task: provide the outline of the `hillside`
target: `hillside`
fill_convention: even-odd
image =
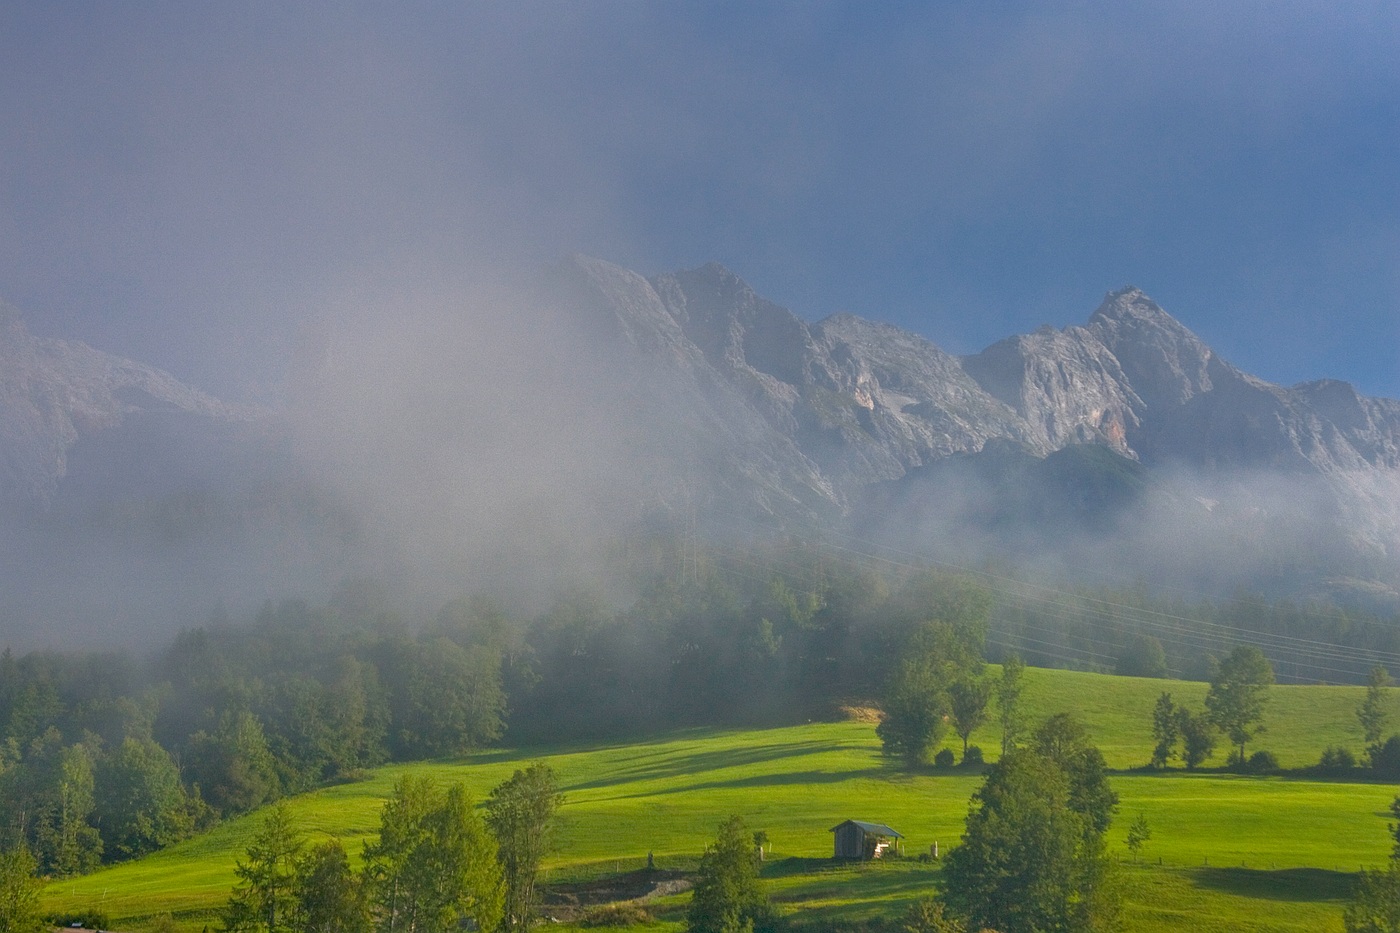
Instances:
[[[309,833],[339,836],[353,852],[376,829],[378,810],[398,776],[411,770],[466,783],[478,799],[523,762],[543,760],[556,770],[567,799],[559,849],[549,862],[550,878],[585,877],[640,867],[649,851],[664,865],[691,866],[723,817],[735,811],[770,833],[775,859],[824,860],[830,853],[829,827],[848,817],[880,819],[904,831],[909,854],[956,842],[977,776],[959,771],[908,776],[888,769],[869,723],[843,722],[754,731],[694,731],[625,745],[483,752],[458,761],[381,768],[364,781],[327,788],[292,801],[297,820]],[[1253,916],[1256,931],[1335,928],[1345,879],[1332,873],[1382,861],[1389,849],[1384,815],[1395,790],[1383,784],[1173,773],[1117,775],[1111,781],[1123,800],[1110,840],[1119,851],[1128,820],[1143,812],[1155,831],[1145,855],[1160,867],[1132,869],[1128,930],[1168,930],[1182,918],[1158,911],[1156,891],[1169,885],[1181,903],[1199,903],[1214,916]],[[46,898],[50,910],[102,909],[117,929],[140,929],[159,913],[174,912],[182,928],[193,930],[210,921],[233,883],[232,869],[260,819],[255,813],[147,858],[52,885]],[[1027,703],[1041,715],[1074,708],[1115,769],[1138,766],[1150,755],[1149,712],[1160,690],[1195,703],[1205,688],[1198,684],[1028,669]],[[827,873],[823,863],[774,861],[774,886],[790,911],[815,916],[850,916],[891,911],[936,881],[936,867],[902,862],[887,874],[854,871]],[[1288,767],[1312,763],[1328,744],[1359,745],[1354,709],[1363,691],[1347,687],[1274,687],[1263,741]],[[990,728],[973,737],[991,753],[998,745]],[[1276,888],[1297,887],[1299,879],[1312,879],[1280,901]]]

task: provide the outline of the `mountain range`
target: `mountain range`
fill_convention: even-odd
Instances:
[[[969,564],[992,561],[1073,577],[1096,573],[1217,593],[1240,588],[1395,605],[1400,581],[1400,401],[1362,396],[1348,383],[1327,379],[1284,387],[1240,371],[1136,287],[1110,292],[1081,326],[1043,327],[960,358],[901,328],[844,313],[812,323],[756,294],[741,278],[717,264],[648,278],[600,260],[575,255],[556,267],[524,302],[550,310],[538,320],[559,328],[540,368],[512,366],[485,391],[432,390],[434,414],[411,433],[398,426],[393,447],[414,449],[404,465],[429,460],[456,423],[474,425],[469,449],[484,459],[520,453],[498,472],[532,469],[606,519],[609,535],[662,526],[722,537],[753,532],[826,537],[858,551]],[[307,367],[300,391],[278,411],[222,402],[155,369],[73,342],[32,336],[12,308],[0,312],[0,491],[11,570],[41,562],[81,576],[83,560],[142,581],[114,587],[144,593],[181,580],[207,601],[224,575],[204,564],[222,559],[264,590],[348,572],[373,572],[389,548],[398,564],[414,556],[373,527],[413,483],[453,483],[450,469],[417,478],[392,469],[365,509],[341,465],[375,457],[356,446],[360,379],[376,350]],[[20,584],[5,610],[39,623],[53,589]],[[338,426],[334,445],[306,444],[298,432],[307,423]],[[395,371],[392,384],[457,378],[425,366],[422,373]],[[524,391],[572,414],[536,424],[541,404],[523,404]],[[252,576],[231,553],[252,548],[262,555]],[[518,338],[496,355],[531,356],[531,340]],[[553,488],[541,480],[529,497],[536,512]],[[471,474],[458,485],[480,488],[486,474]],[[477,429],[489,400],[494,427]],[[195,595],[167,606],[193,612]],[[501,380],[519,380],[521,392],[502,391]],[[428,387],[394,397],[427,398]]]

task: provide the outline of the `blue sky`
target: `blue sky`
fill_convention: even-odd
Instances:
[[[651,274],[718,260],[806,318],[845,310],[915,329],[952,352],[972,352],[1010,333],[1083,322],[1107,290],[1136,283],[1239,366],[1283,384],[1323,376],[1350,379],[1366,392],[1400,398],[1400,9],[1392,3],[757,3],[11,4],[0,7],[0,295],[23,310],[33,329],[149,360],[223,394],[258,393],[274,382],[301,319],[348,301],[365,279],[450,281],[465,289],[480,268],[528,268],[577,250]]]

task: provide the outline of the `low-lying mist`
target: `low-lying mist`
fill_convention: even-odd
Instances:
[[[452,598],[486,593],[522,619],[543,612],[561,592],[586,590],[621,608],[634,599],[638,566],[703,542],[718,546],[799,540],[869,562],[1008,568],[1019,578],[1103,586],[1147,586],[1188,598],[1217,599],[1245,592],[1350,603],[1385,612],[1399,605],[1400,478],[1384,471],[1322,474],[1192,463],[1146,466],[1100,446],[1075,446],[1040,459],[1006,439],[912,469],[907,475],[849,493],[828,480],[810,454],[847,443],[840,430],[800,424],[786,435],[753,400],[795,390],[775,382],[725,382],[684,338],[641,278],[614,269],[608,294],[580,287],[579,278],[474,270],[453,275],[366,279],[296,313],[305,323],[280,409],[232,427],[173,412],[132,413],[118,431],[87,430],[72,449],[56,503],[12,517],[0,539],[5,569],[3,640],[16,646],[149,644],[212,618],[250,618],[264,602],[292,597],[321,602],[346,579],[374,579],[407,619],[429,619]]]

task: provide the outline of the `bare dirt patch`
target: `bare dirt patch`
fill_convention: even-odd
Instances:
[[[541,897],[541,912],[544,916],[562,921],[576,920],[590,907],[628,901],[644,902],[656,898],[688,890],[693,884],[682,871],[658,869],[642,870],[617,875],[613,875],[582,882],[549,885],[543,889]]]
[[[838,708],[844,720],[875,725],[880,724],[884,718],[883,712],[877,707],[869,705],[843,705]]]

